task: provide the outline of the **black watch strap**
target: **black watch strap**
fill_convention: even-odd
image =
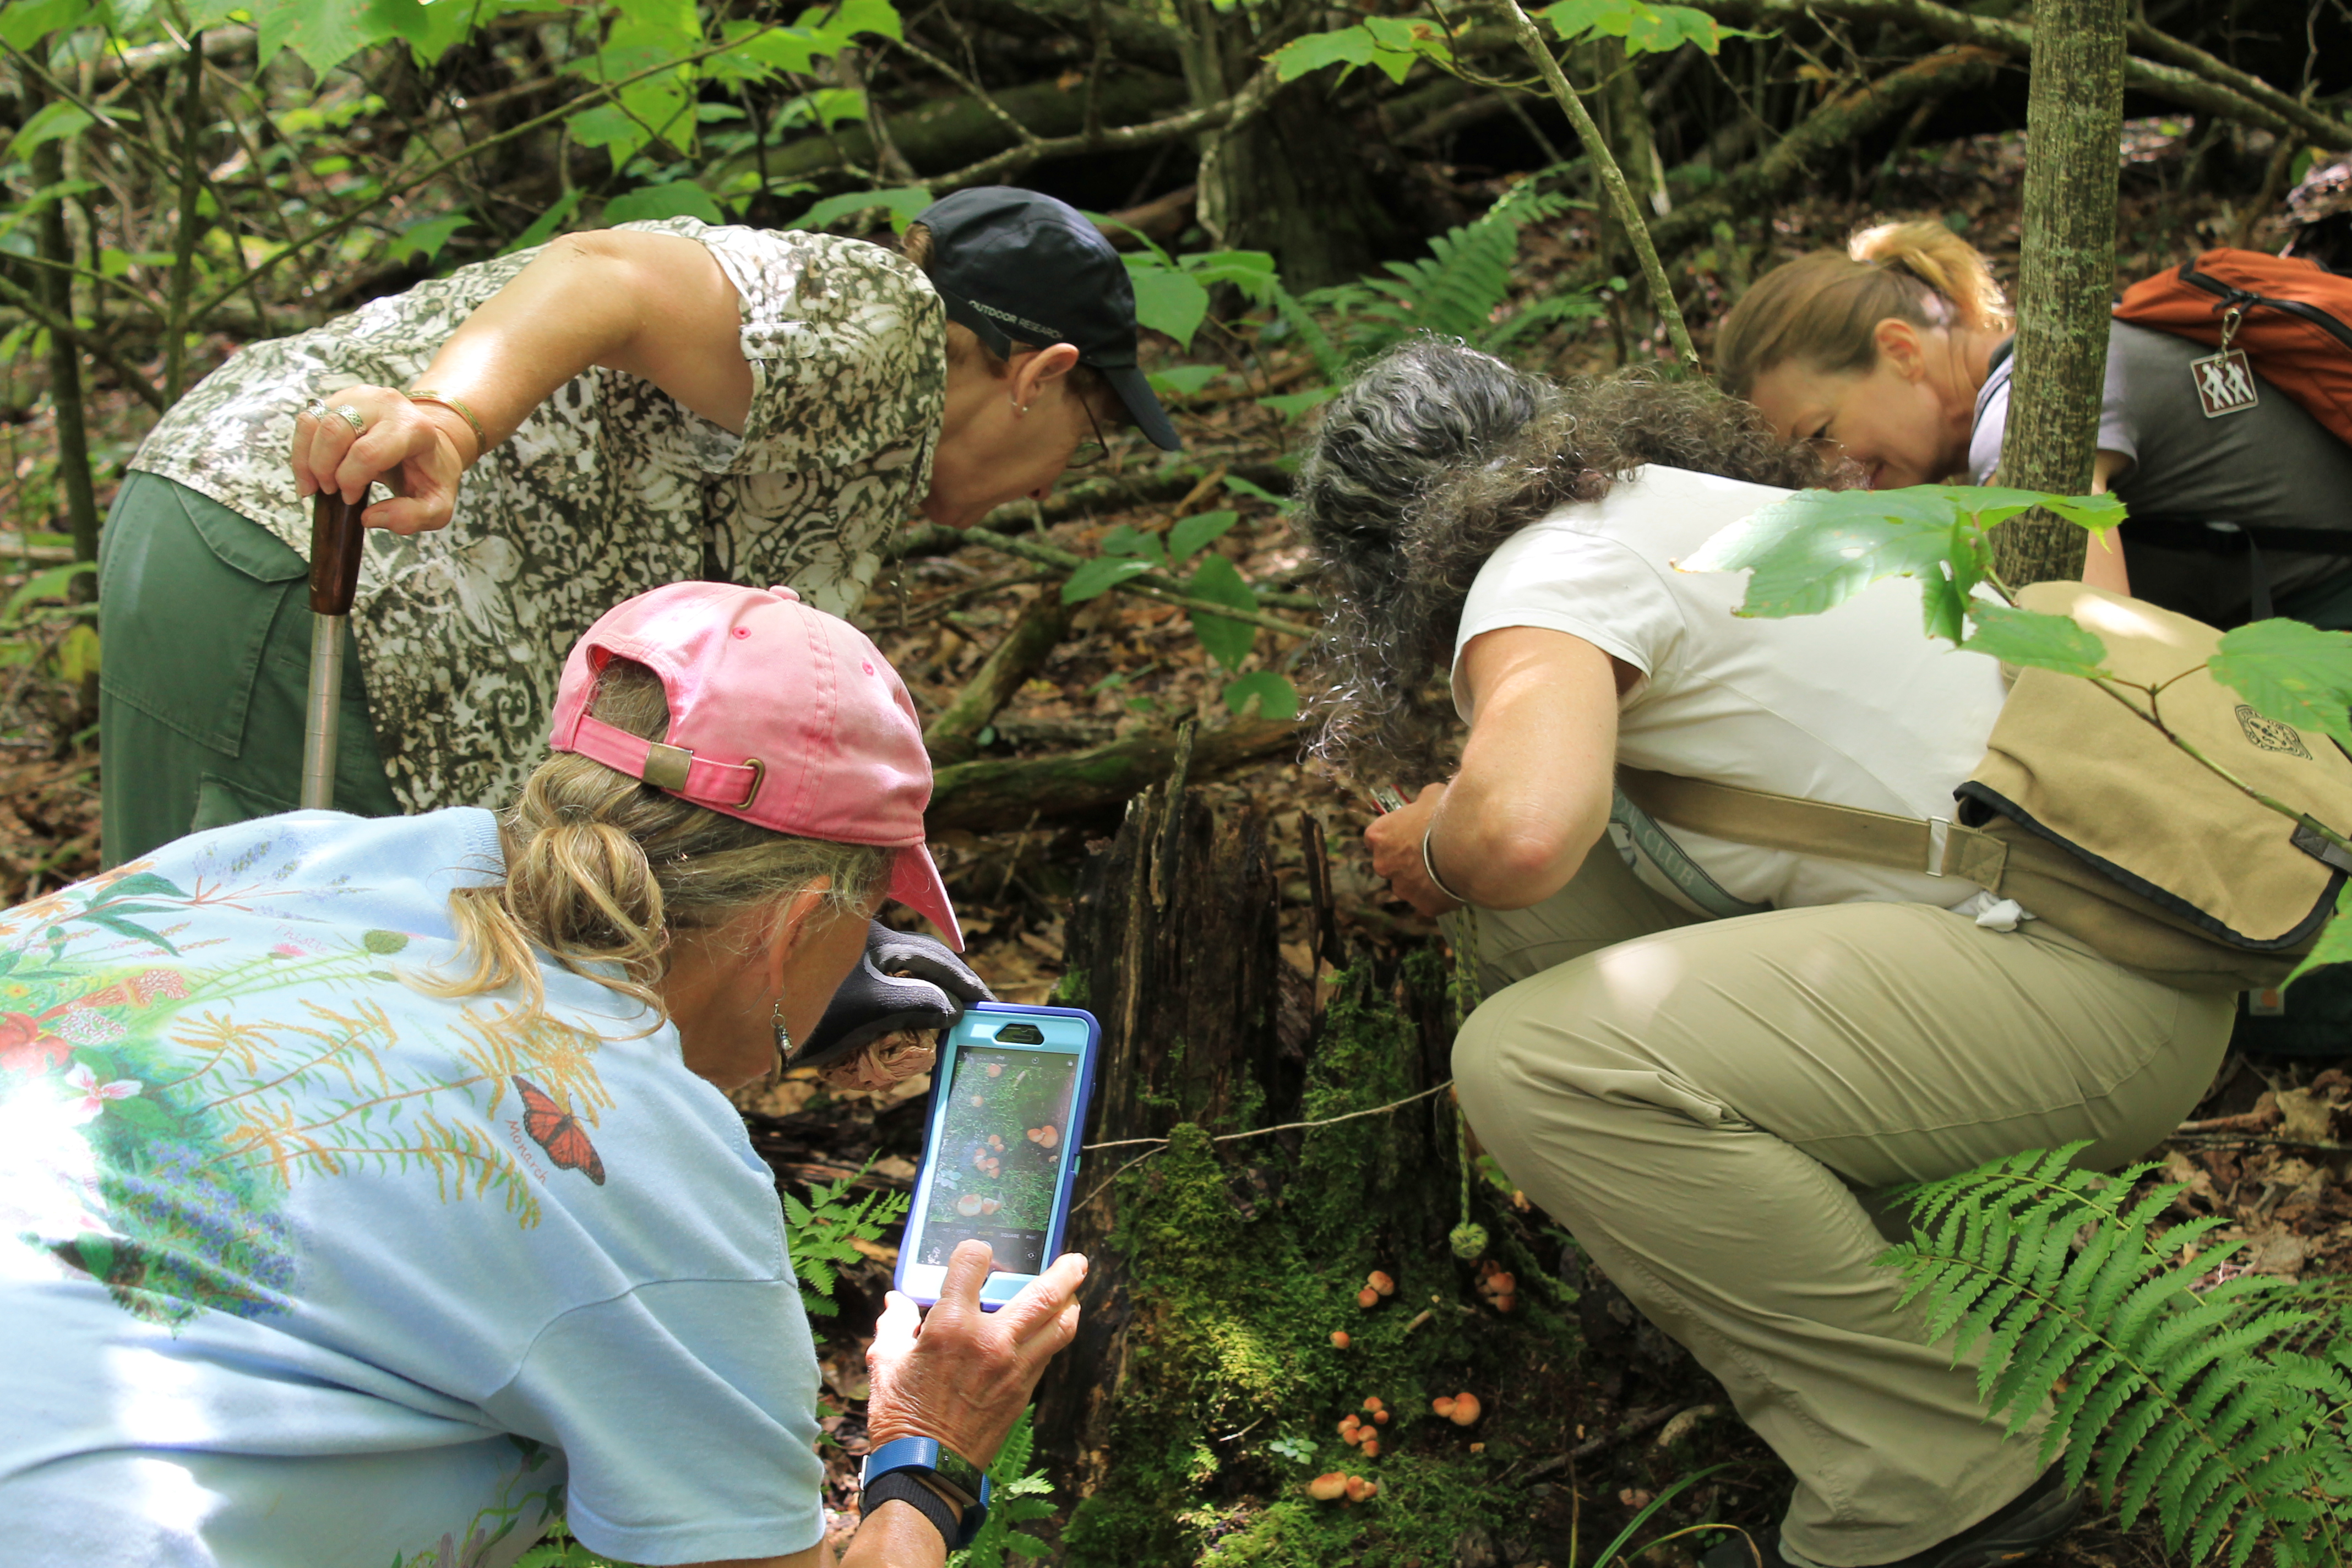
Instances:
[[[944,1543],[950,1552],[955,1549],[962,1532],[958,1510],[911,1471],[901,1470],[884,1475],[864,1488],[861,1498],[861,1516],[868,1516],[884,1502],[901,1500],[913,1505],[939,1529]]]

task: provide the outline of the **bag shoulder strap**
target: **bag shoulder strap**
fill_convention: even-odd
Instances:
[[[1617,783],[1630,799],[1656,819],[1722,839],[1780,851],[1828,858],[1931,877],[1954,876],[2000,894],[2009,847],[1994,836],[1945,818],[1920,819],[1817,802],[1621,765]]]

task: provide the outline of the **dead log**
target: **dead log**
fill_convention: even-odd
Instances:
[[[1014,132],[977,98],[963,96],[886,117],[888,138],[918,174],[935,174],[1011,151],[1020,144]],[[876,149],[865,125],[844,123],[827,136],[803,137],[769,151],[766,166],[772,180],[791,180],[840,169],[845,163],[871,167]],[[1099,91],[1100,112],[1106,125],[1124,128],[1167,113],[1188,101],[1183,83],[1166,76],[1120,71],[1105,74]],[[1004,89],[990,94],[999,107],[1039,137],[1067,136],[1084,130],[1082,96],[1048,80]]]
[[[1083,752],[1038,759],[971,761],[939,770],[926,819],[927,832],[1012,830],[1031,820],[1085,816],[1114,810],[1168,773],[1178,753],[1178,736],[1163,730]],[[1193,747],[1192,766],[1195,776],[1203,776],[1293,750],[1304,740],[1304,727],[1295,721],[1252,718],[1202,732]]]
[[[1043,667],[1067,633],[1077,606],[1064,604],[1056,585],[1048,583],[1034,595],[964,689],[925,731],[923,742],[936,769],[969,761],[980,749],[979,735],[1024,681]]]

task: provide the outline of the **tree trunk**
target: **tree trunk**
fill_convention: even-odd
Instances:
[[[65,500],[76,561],[95,561],[100,523],[96,510],[86,428],[79,346],[60,332],[48,333],[50,395],[56,413],[58,481]],[[75,318],[71,271],[75,253],[67,228],[64,199],[53,198],[43,206],[37,222],[37,251],[47,263],[35,279],[42,298],[57,316],[69,321]],[[29,153],[34,185],[53,188],[64,179],[60,143],[53,139],[37,145]],[[29,117],[43,101],[40,89],[29,72],[22,76]],[[76,580],[74,597],[86,601],[94,594],[94,579],[84,577]]]
[[[2087,493],[2092,482],[2113,293],[2125,48],[2124,0],[2042,0],[2035,6],[2024,181],[2018,338],[2000,474],[2011,486],[2070,494]],[[2005,523],[1996,535],[1997,570],[2011,587],[2080,577],[2087,536],[2074,526],[2037,511]]]
[[[1202,227],[1223,247],[1270,251],[1286,286],[1296,292],[1354,279],[1374,269],[1379,258],[1406,249],[1411,237],[1390,203],[1381,199],[1353,127],[1330,104],[1332,73],[1323,71],[1284,87],[1265,111],[1237,131],[1211,132],[1200,137],[1199,215]],[[1210,0],[1179,0],[1185,37],[1185,74],[1196,107],[1222,102],[1239,91],[1261,67],[1262,58],[1294,33],[1297,6],[1220,8]]]

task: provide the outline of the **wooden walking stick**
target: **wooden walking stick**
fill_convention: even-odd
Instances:
[[[340,697],[342,682],[344,635],[355,595],[356,579],[363,552],[364,531],[361,517],[366,499],[356,504],[344,502],[338,491],[323,490],[315,498],[311,540],[310,589],[314,621],[299,805],[306,809],[332,807],[339,736]]]

